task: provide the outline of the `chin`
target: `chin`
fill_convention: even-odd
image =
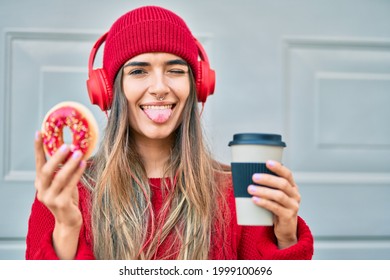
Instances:
[[[141,132],[146,138],[151,139],[160,140],[169,139],[172,137],[175,130],[175,129],[159,127],[151,130]]]

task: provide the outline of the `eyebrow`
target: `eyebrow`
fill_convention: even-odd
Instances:
[[[130,62],[128,63],[123,67],[135,66],[139,66],[143,67],[150,66],[150,63],[144,62],[132,61],[134,62]]]
[[[168,65],[182,65],[186,66],[188,65],[187,62],[181,59],[173,59],[175,60],[171,60],[166,63]]]
[[[151,65],[149,62],[133,61],[128,63],[123,67],[131,67],[129,66],[136,67],[146,67]],[[187,62],[181,59],[173,59],[175,60],[170,60],[165,63],[167,65],[181,65],[188,66]]]

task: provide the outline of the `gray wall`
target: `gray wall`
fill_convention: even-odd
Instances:
[[[27,220],[34,194],[34,172],[33,138],[46,111],[59,101],[72,100],[89,104],[84,82],[87,78],[87,61],[91,47],[100,34],[107,30],[113,21],[126,11],[144,4],[158,4],[174,10],[184,18],[194,33],[204,44],[217,77],[216,93],[207,102],[203,116],[205,129],[211,147],[217,159],[229,163],[230,153],[227,144],[235,132],[269,132],[282,134],[287,144],[284,162],[294,173],[302,194],[301,215],[309,224],[315,237],[315,259],[390,259],[390,253],[390,137],[390,110],[390,2],[385,0],[277,0],[273,1],[249,0],[146,1],[26,0],[8,1],[0,0],[0,259],[24,259]],[[90,106],[102,130],[105,124],[105,115]]]

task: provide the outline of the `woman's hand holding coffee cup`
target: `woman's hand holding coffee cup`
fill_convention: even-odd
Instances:
[[[301,197],[297,186],[295,182],[291,171],[280,163],[273,160],[266,161],[266,167],[278,176],[262,173],[255,173],[252,177],[254,184],[248,186],[248,193],[252,195],[253,202],[258,206],[268,210],[273,213],[274,231],[276,237],[278,241],[278,245],[280,249],[286,248],[297,243],[297,223],[298,213]]]
[[[288,168],[281,164],[282,160],[283,151],[286,145],[282,140],[281,135],[276,134],[254,133],[241,133],[233,135],[233,140],[229,142],[232,152],[232,163],[231,161],[234,192],[236,205],[237,223],[244,226],[273,226],[274,231],[280,249],[286,248],[297,243],[297,233],[298,213],[301,197],[291,171]]]

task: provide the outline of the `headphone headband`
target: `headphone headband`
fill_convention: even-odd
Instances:
[[[106,32],[96,41],[91,51],[89,58],[88,64],[88,68],[89,74],[92,73],[93,68],[93,64],[97,53],[100,47],[105,41],[108,34],[108,32]]]

